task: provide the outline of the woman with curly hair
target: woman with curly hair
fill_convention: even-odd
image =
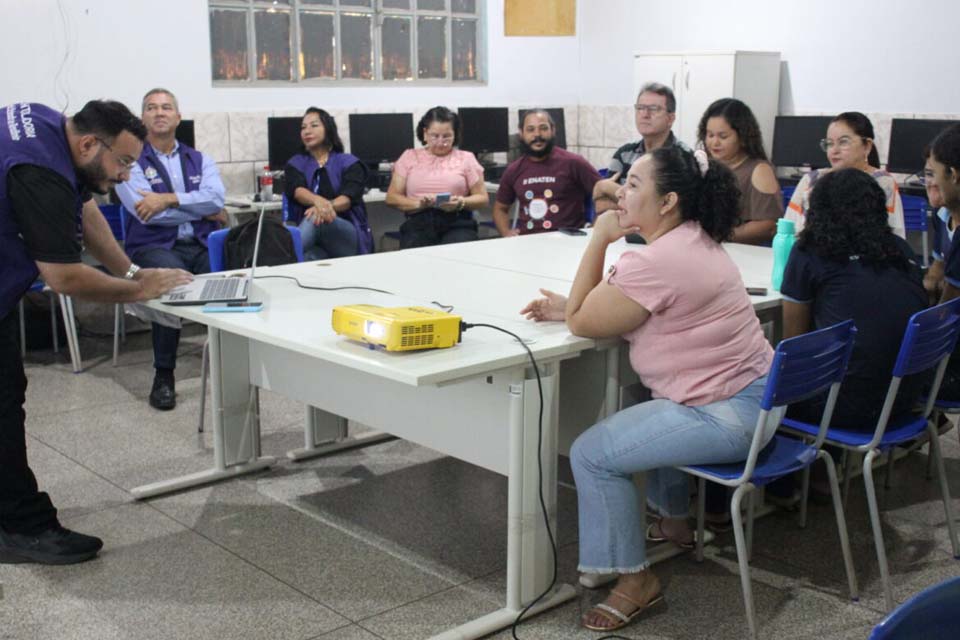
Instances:
[[[782,194],[773,166],[767,159],[758,122],[749,107],[741,101],[733,98],[722,98],[712,103],[703,114],[698,127],[698,142],[709,154],[711,158],[727,166],[736,177],[741,193],[739,211],[740,223],[733,231],[732,241],[746,244],[769,245],[776,231],[776,221],[782,214]]]
[[[875,141],[874,127],[868,117],[859,112],[845,112],[838,115],[832,120],[820,145],[827,156],[831,168],[811,171],[800,180],[783,217],[794,221],[798,232],[803,229],[809,206],[810,194],[818,180],[832,171],[850,168],[858,169],[874,178],[884,192],[888,224],[898,236],[905,239],[905,224],[902,203],[896,181],[891,174],[879,168],[880,163]]]
[[[817,183],[810,196],[807,221],[787,264],[781,291],[783,298],[784,337],[791,337],[853,318],[858,332],[847,374],[840,391],[832,422],[845,428],[872,432],[876,426],[905,328],[909,317],[927,306],[927,298],[916,258],[908,244],[893,233],[889,225],[884,191],[870,175],[856,168],[827,173]],[[923,380],[907,377],[902,384],[890,417],[894,418],[910,413],[920,394]],[[819,421],[826,400],[823,396],[790,406],[788,415],[802,420]]]
[[[622,410],[587,430],[574,443],[570,455],[579,497],[579,570],[590,573],[616,574],[620,577],[606,600],[586,613],[580,622],[587,628],[604,632],[620,628],[662,599],[660,582],[648,567],[646,541],[671,541],[684,547],[694,544],[687,518],[689,507],[688,477],[676,465],[742,462],[748,454],[772,357],[739,272],[719,242],[729,238],[738,220],[739,193],[733,173],[700,150],[694,153],[671,146],[644,155],[632,165],[625,184],[617,190],[618,209],[604,213],[597,220],[568,298],[549,291],[520,311],[535,320],[565,320],[572,334],[594,338],[624,336],[630,343],[630,362],[655,399]],[[632,231],[644,237],[648,246],[624,253],[611,271],[604,276],[604,259],[608,246]],[[662,518],[641,531],[641,504],[631,474],[648,470],[648,500],[657,506]]]

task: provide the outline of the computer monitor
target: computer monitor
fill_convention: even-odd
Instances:
[[[302,142],[300,136],[302,117],[297,115],[290,117],[269,117],[267,123],[268,159],[270,169],[276,171],[284,168],[288,160],[302,150]]]
[[[461,139],[459,145],[461,149],[472,152],[477,155],[496,152],[505,152],[509,150],[509,113],[506,107],[463,107],[457,110],[461,123]]]
[[[176,140],[192,148],[196,148],[195,142],[194,121],[183,119],[179,124],[176,130],[175,135]]]
[[[410,148],[414,141],[413,118],[412,113],[384,113],[380,114],[349,114],[350,152],[359,159],[374,168],[381,162],[395,162],[404,151]]]
[[[555,146],[566,149],[566,147],[564,110],[561,108],[544,108],[540,110],[547,111],[553,119],[555,126]],[[523,109],[519,111],[518,130],[521,125],[525,115],[531,110]]]
[[[826,154],[819,146],[820,142],[826,135],[827,129],[834,117],[828,116],[776,116],[775,123],[771,162],[778,167],[794,167],[807,166],[818,168],[830,166]]]
[[[924,164],[923,152],[926,146],[932,142],[941,131],[958,122],[953,120],[900,119],[896,118],[892,120],[887,170],[894,173],[914,174],[922,171]]]

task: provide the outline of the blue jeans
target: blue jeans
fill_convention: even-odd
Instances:
[[[648,499],[664,517],[686,517],[689,511],[689,476],[673,467],[694,464],[734,463],[746,459],[760,411],[759,406],[766,380],[764,375],[729,399],[702,406],[692,407],[661,399],[645,402],[620,411],[590,428],[574,442],[570,455],[578,492],[580,571],[590,573],[635,573],[648,567],[645,550],[645,533],[640,528],[642,506],[631,474],[646,470]]]
[[[171,249],[155,248],[148,248],[137,252],[131,257],[134,262],[144,268],[179,268],[194,274],[201,274],[210,272],[208,249],[196,240],[177,240]],[[181,330],[152,323],[152,334],[154,353],[154,368],[175,370],[177,351]]]
[[[358,235],[356,229],[350,221],[338,216],[331,223],[316,225],[306,218],[299,223],[305,261],[310,261],[358,255]]]

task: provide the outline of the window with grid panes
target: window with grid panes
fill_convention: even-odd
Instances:
[[[223,85],[293,83],[314,84],[333,81],[394,83],[399,82],[480,82],[484,80],[480,61],[483,48],[483,3],[476,0],[209,0],[212,81]]]

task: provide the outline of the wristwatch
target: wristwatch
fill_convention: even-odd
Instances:
[[[131,262],[131,263],[127,271],[123,277],[128,280],[132,280],[139,271],[140,271],[141,267],[136,264]]]

